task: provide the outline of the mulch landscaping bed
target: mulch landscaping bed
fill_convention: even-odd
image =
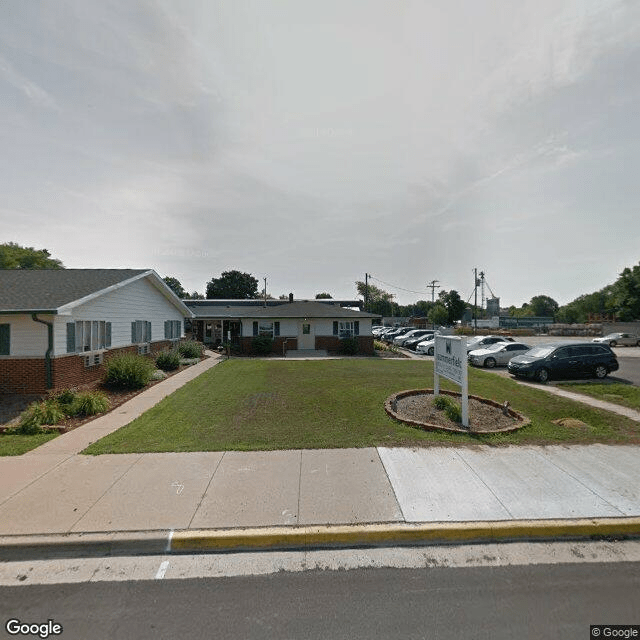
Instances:
[[[62,433],[72,430],[86,423],[114,410],[129,400],[166,379],[193,365],[181,365],[176,371],[166,372],[167,377],[160,380],[153,380],[143,388],[136,390],[116,390],[106,387],[99,381],[84,385],[74,386],[73,390],[77,392],[94,391],[99,391],[105,394],[109,401],[110,408],[107,412],[86,417],[71,417],[55,425],[43,425],[44,429],[56,430]],[[46,399],[47,395],[40,396],[29,396],[28,402],[15,401],[16,415],[10,420],[0,425],[0,433],[8,428],[17,426],[19,421],[19,413],[26,409],[31,402]]]
[[[491,433],[512,431],[528,424],[529,420],[525,418],[521,419],[511,410],[504,412],[502,407],[493,405],[471,397],[468,398],[469,420],[469,430],[465,429],[461,424],[448,418],[444,411],[437,408],[433,405],[434,393],[423,392],[412,395],[407,395],[396,398],[395,405],[390,407],[398,419],[426,429],[433,428],[458,432],[463,431],[477,433]],[[460,398],[447,394],[457,405],[461,405]]]

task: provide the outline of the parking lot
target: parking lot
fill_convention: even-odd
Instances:
[[[614,374],[607,376],[606,380],[613,382],[627,382],[640,387],[640,347],[616,347],[613,350],[618,360],[620,367]],[[514,340],[533,346],[557,342],[590,342],[593,338],[581,336],[557,336],[539,335],[537,336],[514,337]],[[497,367],[494,369],[483,369],[493,373],[507,377],[511,377],[505,367]],[[413,357],[433,359],[433,356],[424,356],[411,352]]]

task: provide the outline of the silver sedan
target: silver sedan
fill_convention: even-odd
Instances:
[[[593,342],[607,344],[612,347],[623,345],[624,346],[640,346],[640,337],[633,334],[617,332],[619,333],[612,333],[605,336],[593,339]]]
[[[507,365],[510,359],[518,355],[522,355],[532,348],[524,343],[512,342],[505,342],[493,344],[485,348],[471,351],[468,355],[468,362],[475,366],[483,366],[491,369],[497,365]]]

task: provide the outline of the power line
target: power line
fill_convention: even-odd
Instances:
[[[411,290],[388,283],[377,278],[369,274],[369,278],[377,281],[386,286],[401,290],[407,292],[419,294],[428,294],[428,291],[419,291]]]

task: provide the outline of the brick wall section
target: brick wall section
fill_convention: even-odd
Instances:
[[[339,349],[340,339],[335,336],[316,336],[315,341],[316,349],[325,350],[329,353],[334,354],[339,354]],[[359,345],[359,349],[358,353],[362,355],[374,355],[373,336],[356,336]]]
[[[283,355],[283,345],[286,338],[286,350],[297,349],[297,338],[285,337],[274,337],[274,342],[272,350],[272,353],[279,355]],[[252,354],[252,346],[253,336],[245,336],[240,338],[240,349],[242,354]]]
[[[9,358],[7,359],[0,359],[0,394],[40,394],[46,392],[45,359],[21,359]]]
[[[315,348],[319,350],[325,350],[329,353],[334,354],[339,354],[339,338],[335,336],[315,336]],[[364,355],[374,355],[374,340],[373,336],[357,336],[359,347],[359,354]],[[241,353],[247,354],[251,354],[252,336],[246,336],[240,338]],[[272,353],[282,355],[284,337],[275,337]],[[286,346],[287,350],[298,348],[296,338],[287,338]]]
[[[85,367],[83,355],[72,354],[52,359],[52,381],[54,390],[77,386],[94,382],[102,378],[105,372],[105,363],[112,357],[118,354],[127,353],[137,354],[139,348],[135,345],[111,350],[104,353],[104,360],[101,365]],[[46,392],[45,359],[0,359],[0,393],[37,394]],[[149,357],[158,352],[171,347],[172,341],[151,342],[151,353]]]

